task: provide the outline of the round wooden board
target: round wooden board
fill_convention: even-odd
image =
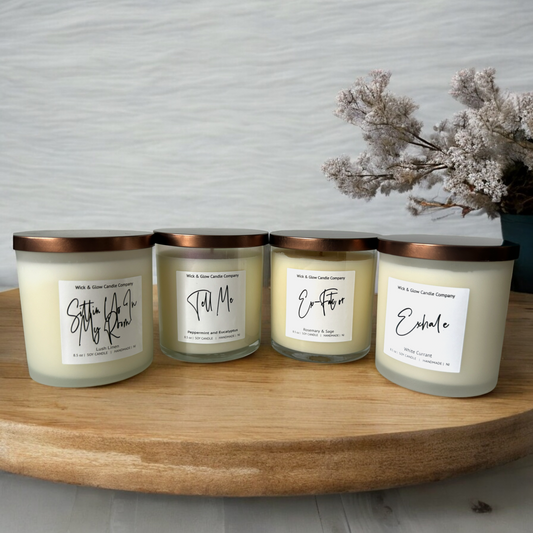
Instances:
[[[0,468],[15,473],[68,483],[135,491],[214,496],[292,495],[371,490],[437,480],[514,460],[533,451],[533,295],[512,293],[499,386],[489,395],[468,399],[448,399],[415,393],[388,382],[375,370],[373,352],[358,362],[341,365],[319,365],[298,362],[279,355],[269,347],[269,293],[265,290],[262,346],[255,354],[239,361],[207,365],[179,363],[163,355],[158,348],[157,310],[155,314],[155,358],[152,367],[134,378],[108,386],[82,389],[61,389],[40,385],[29,378],[25,357],[18,290],[0,293]]]

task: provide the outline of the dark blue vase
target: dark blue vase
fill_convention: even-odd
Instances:
[[[501,224],[503,239],[520,245],[520,256],[515,262],[511,287],[511,291],[533,293],[533,215],[523,215],[501,214]]]

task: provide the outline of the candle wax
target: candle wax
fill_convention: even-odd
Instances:
[[[408,388],[431,394],[450,396],[474,396],[488,392],[496,386],[498,375],[505,328],[513,261],[477,262],[443,261],[407,258],[380,253],[378,292],[376,347],[376,368],[388,379]],[[434,369],[420,367],[415,358],[412,365],[386,354],[386,334],[393,339],[395,328],[401,333],[408,320],[417,325],[407,313],[419,313],[417,332],[403,338],[404,343],[409,350],[408,339],[416,333],[420,335],[431,334],[444,339],[449,330],[458,323],[462,330],[459,347],[451,348],[434,362]],[[395,280],[393,287],[397,286],[396,280],[417,284],[432,286],[433,290],[425,290],[417,307],[407,304],[400,309],[401,316],[395,321],[389,320],[386,332],[387,304],[390,279]],[[443,300],[459,298],[462,290],[467,293],[465,323],[461,323],[461,308],[449,318],[442,309]],[[438,339],[421,352],[429,354],[421,362],[431,366],[432,348],[439,345]],[[416,285],[410,286],[410,290],[416,290]],[[412,310],[405,313],[404,308]],[[442,367],[448,363],[450,368]]]
[[[27,358],[31,377],[41,383],[55,386],[76,387],[101,385],[121,380],[139,373],[150,365],[153,355],[153,312],[152,249],[148,248],[139,250],[77,253],[41,253],[17,251],[17,265]],[[132,333],[140,343],[130,351],[116,352],[117,359],[85,364],[74,364],[72,349],[65,349],[63,338],[74,332],[81,356],[88,356],[87,336],[92,335],[89,343],[95,350],[100,349],[100,359],[109,345],[121,346],[115,336],[112,344],[107,342],[105,329],[112,323],[112,316],[124,316],[126,309],[119,315],[117,306],[123,307],[123,296],[120,303],[112,304],[113,296],[119,292],[119,288],[97,289],[101,302],[91,312],[99,312],[91,316],[88,305],[75,298],[69,308],[60,308],[61,298],[62,284],[72,286],[74,281],[91,288],[91,280],[106,281],[111,287],[124,279],[135,285],[142,301],[142,312],[135,310],[136,322],[129,326],[129,330],[141,329]],[[108,320],[104,319],[104,305],[108,306]],[[118,337],[118,328],[112,332]],[[126,323],[121,320],[121,327]]]
[[[205,249],[172,247],[156,244],[158,283],[160,338],[161,348],[167,355],[180,359],[201,362],[211,362],[233,358],[244,357],[257,349],[260,342],[263,263],[263,247],[231,249]],[[231,309],[231,322],[224,318]]]
[[[375,251],[347,252],[331,252],[305,251],[272,248],[272,316],[271,320],[272,338],[275,347],[284,354],[318,362],[341,362],[362,357],[369,351],[371,339],[372,312],[374,293]],[[301,357],[297,354],[310,354]]]

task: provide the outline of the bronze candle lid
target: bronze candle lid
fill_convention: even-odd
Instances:
[[[13,235],[13,246],[14,250],[34,252],[42,252],[65,253],[88,252],[117,251],[134,250],[148,248],[153,246],[152,240],[153,234],[149,232],[114,230],[43,230],[37,231],[18,232]]]
[[[473,262],[494,261],[507,261],[516,259],[519,254],[519,245],[498,239],[443,235],[397,235],[379,236],[377,250],[382,253],[398,256],[422,259],[449,261],[469,261]]]
[[[225,228],[220,229],[214,228],[164,228],[154,230],[154,242],[158,244],[170,246],[193,248],[242,248],[262,246],[268,243],[268,232],[262,230]]]
[[[377,247],[377,234],[349,231],[319,230],[285,230],[270,233],[270,242],[272,246],[289,249],[308,251],[354,251],[375,250]]]

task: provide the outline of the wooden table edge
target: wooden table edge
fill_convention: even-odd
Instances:
[[[5,420],[0,420],[0,468],[13,473],[53,481],[119,490],[188,495],[217,496],[262,496],[320,494],[375,490],[440,480],[499,465],[520,458],[533,452],[533,408],[517,414],[474,424],[384,434],[334,438],[255,441],[251,439],[204,440],[181,438],[154,438],[150,436],[127,437]]]

